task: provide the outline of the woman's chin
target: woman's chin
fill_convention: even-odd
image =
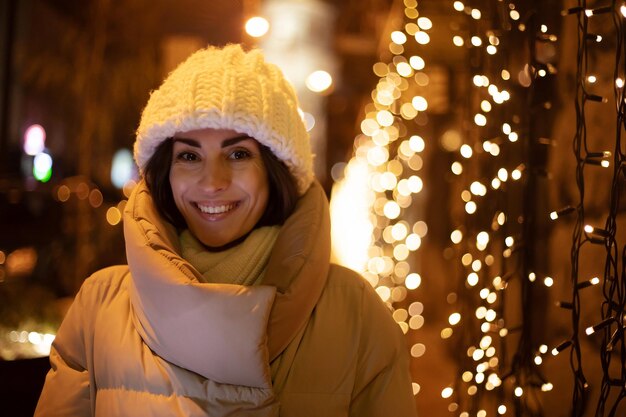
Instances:
[[[216,239],[215,235],[208,238],[203,238],[196,235],[196,238],[206,247],[208,251],[215,252],[226,250],[235,246],[242,242],[248,234],[243,234],[245,235],[239,236],[224,237],[220,239]]]

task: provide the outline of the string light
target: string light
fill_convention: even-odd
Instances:
[[[576,78],[576,132],[573,149],[577,161],[576,172],[579,200],[576,209],[576,221],[571,251],[572,267],[572,302],[561,303],[562,307],[571,307],[572,327],[572,353],[570,361],[574,383],[572,409],[583,409],[588,397],[588,385],[583,370],[583,361],[578,333],[581,310],[579,291],[597,285],[603,281],[603,297],[600,322],[585,329],[586,335],[592,335],[602,330],[604,334],[599,355],[603,374],[598,388],[599,396],[596,407],[597,415],[604,415],[605,407],[616,411],[621,399],[616,397],[624,388],[626,380],[623,374],[617,379],[611,374],[610,367],[614,367],[614,361],[620,360],[623,369],[626,362],[623,352],[613,356],[613,349],[618,344],[625,345],[622,319],[626,297],[619,283],[626,279],[626,270],[619,271],[616,256],[618,252],[615,232],[617,228],[617,207],[621,204],[617,184],[624,158],[621,153],[612,159],[615,163],[611,163],[611,152],[587,152],[592,138],[587,135],[587,117],[585,112],[588,102],[607,103],[608,99],[604,95],[588,93],[585,88],[596,79],[614,76],[614,97],[616,103],[621,103],[624,81],[618,74],[622,71],[623,59],[622,41],[626,33],[622,21],[614,16],[612,20],[616,39],[620,40],[615,47],[616,54],[614,67],[601,74],[591,74],[587,72],[592,65],[591,58],[593,49],[603,37],[589,31],[590,24],[597,15],[615,13],[615,4],[584,10],[582,2],[575,10],[569,9],[568,14],[578,14],[578,38],[584,40],[578,43]],[[585,170],[589,165],[607,168],[613,167],[613,182],[607,187],[610,191],[608,213],[603,227],[595,227],[585,222],[585,207],[587,203],[584,194],[586,182]],[[579,263],[581,247],[587,243],[601,245],[606,252],[604,279],[597,276],[585,281],[579,281]],[[619,104],[615,116],[618,125],[623,125],[625,119],[624,106]],[[624,149],[620,133],[615,134],[614,149]],[[626,8],[621,4],[619,11],[626,17]],[[622,267],[626,261],[626,251],[621,257]],[[611,331],[614,323],[617,327]]]
[[[530,211],[525,207],[518,212],[506,203],[516,199],[516,193],[523,194],[536,177],[549,175],[544,168],[524,159],[531,143],[554,145],[553,141],[535,136],[535,132],[522,123],[518,114],[552,108],[550,99],[528,109],[523,107],[527,101],[523,95],[517,99],[510,93],[517,90],[509,83],[517,83],[528,89],[530,98],[538,78],[548,79],[558,72],[554,64],[531,57],[519,79],[512,77],[509,69],[497,66],[505,64],[511,53],[517,54],[518,36],[552,45],[558,41],[547,25],[533,20],[522,20],[522,12],[509,2],[508,22],[498,22],[499,32],[483,29],[493,23],[485,17],[494,15],[496,10],[465,7],[460,1],[453,4],[455,10],[468,16],[468,27],[476,29],[452,34],[452,43],[457,46],[471,45],[483,54],[473,56],[473,75],[471,81],[475,89],[469,102],[478,104],[479,108],[464,110],[474,122],[465,135],[468,139],[458,149],[461,158],[450,166],[456,182],[461,183],[465,215],[451,234],[454,251],[460,253],[465,286],[457,291],[463,304],[459,305],[459,314],[477,300],[472,294],[477,292],[481,301],[457,331],[463,333],[462,338],[473,338],[473,319],[483,335],[489,333],[492,339],[479,338],[468,350],[471,359],[478,363],[473,374],[463,373],[457,385],[466,389],[455,389],[454,408],[460,410],[460,416],[489,415],[480,402],[495,404],[489,398],[490,392],[495,392],[498,399],[498,414],[507,413],[509,404],[500,404],[502,398],[519,398],[510,404],[518,415],[532,414],[533,392],[546,392],[551,385],[541,374],[539,367],[545,362],[538,350],[522,343],[513,358],[499,356],[506,347],[506,339],[513,332],[521,332],[522,340],[530,338],[531,325],[522,324],[511,325],[505,312],[504,297],[498,294],[507,290],[509,282],[519,277],[529,277],[519,281],[524,288],[541,282],[546,287],[554,286],[555,278],[530,272],[533,268],[521,249],[531,240],[526,223]],[[483,263],[478,254],[502,246],[495,260],[496,267],[509,271],[491,278],[486,277],[494,262],[494,255]],[[567,215],[569,210],[555,210],[551,215],[552,220]],[[488,358],[494,372],[488,373],[482,364]],[[490,230],[481,230],[481,224],[488,215]],[[469,373],[468,363],[460,360],[459,369]],[[529,300],[522,300],[526,312],[530,307]],[[515,385],[500,383],[509,378]],[[472,178],[479,171],[485,178]],[[508,217],[517,218],[518,222],[508,222]],[[494,134],[494,127],[503,132]],[[463,236],[476,236],[475,240]],[[548,345],[543,344],[545,353]]]
[[[552,220],[556,220],[562,217],[574,212],[575,208],[571,206],[567,206],[557,211],[554,211],[550,213],[550,217]]]
[[[615,322],[615,318],[611,317],[605,319],[599,323],[593,326],[587,327],[585,331],[587,335],[591,335],[598,331],[607,327],[611,324]]]
[[[360,124],[361,132],[354,141],[354,155],[348,163],[344,177],[335,184],[331,201],[331,217],[334,223],[354,222],[352,213],[358,213],[359,224],[353,228],[363,231],[355,245],[333,246],[334,256],[339,260],[352,259],[351,268],[359,271],[374,288],[383,301],[391,307],[394,318],[404,333],[421,328],[424,323],[421,303],[413,302],[408,309],[400,307],[410,292],[418,289],[423,282],[413,253],[419,251],[428,229],[423,220],[407,221],[421,201],[420,195],[425,185],[419,172],[424,164],[420,155],[426,148],[429,139],[413,131],[417,125],[411,121],[420,114],[429,110],[428,97],[410,93],[416,90],[410,86],[425,86],[429,83],[427,62],[419,55],[405,55],[405,51],[415,48],[415,44],[428,46],[433,22],[426,16],[416,10],[416,0],[404,0],[405,23],[390,33],[389,51],[392,56],[389,62],[378,62],[372,67],[379,80],[371,95],[373,101],[365,106],[365,116]],[[424,354],[426,346],[416,342],[411,349],[411,355],[416,358]],[[452,164],[451,171],[462,172],[462,164]],[[453,333],[451,329],[440,334],[443,339]],[[453,389],[442,391],[442,395],[452,395]],[[419,384],[413,382],[414,392],[419,392]],[[343,211],[341,202],[349,209],[349,213]],[[340,213],[344,213],[340,220],[335,220]],[[458,239],[456,233],[450,238]]]

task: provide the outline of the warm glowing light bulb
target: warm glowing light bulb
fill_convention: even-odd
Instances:
[[[401,45],[405,43],[406,43],[407,39],[406,35],[403,32],[399,31],[393,31],[391,34],[391,41],[395,43]]]
[[[405,285],[407,289],[412,290],[413,290],[417,288],[421,285],[421,277],[419,274],[415,273],[410,273],[405,279]]]
[[[471,17],[476,20],[479,20],[481,18],[481,14],[480,10],[476,9],[472,9],[471,12]]]
[[[409,59],[409,64],[416,70],[420,70],[424,69],[425,66],[425,62],[421,57],[417,56],[411,56]]]
[[[106,214],[106,218],[107,222],[111,225],[118,225],[122,218],[122,215],[120,211],[117,207],[111,207],[107,210]]]
[[[464,45],[464,40],[461,36],[455,35],[453,38],[453,44],[458,47],[460,47]]]
[[[453,392],[453,388],[449,387],[447,387],[443,389],[441,393],[442,398],[449,398],[452,396]]]
[[[487,335],[481,339],[481,340],[479,344],[481,348],[481,349],[485,350],[491,345],[492,341],[492,340],[491,336]]]
[[[245,26],[245,30],[250,36],[255,37],[262,37],[268,32],[269,28],[269,23],[266,19],[262,17],[257,16],[251,18],[246,22]]]
[[[384,206],[384,207],[383,211],[385,216],[390,219],[395,219],[400,216],[401,209],[399,205],[394,201],[388,201]]]
[[[486,195],[487,190],[485,186],[481,183],[477,181],[474,181],[470,186],[470,190],[472,194],[479,196],[482,196]]]
[[[414,108],[419,111],[425,111],[428,107],[428,103],[424,97],[420,96],[417,96],[413,97],[412,102],[411,102]]]
[[[451,241],[456,244],[460,243],[462,241],[463,235],[461,231],[457,229],[452,232],[450,236]]]
[[[514,391],[515,396],[520,397],[523,395],[523,389],[520,387],[516,387]]]
[[[471,286],[473,287],[477,285],[479,281],[479,277],[474,271],[467,276],[467,283]]]
[[[460,313],[456,313],[456,312],[450,315],[448,319],[449,323],[453,326],[459,324],[461,320],[461,316]]]
[[[414,135],[410,137],[409,141],[409,145],[411,149],[415,152],[422,152],[425,148],[425,142],[423,138],[417,135]]]
[[[311,91],[316,92],[321,92],[325,91],[331,87],[332,83],[332,79],[331,75],[327,72],[322,70],[318,70],[310,74],[306,79],[305,84]]]
[[[417,23],[419,27],[423,30],[428,30],[432,28],[432,22],[429,18],[425,17],[420,17],[417,19]]]
[[[422,31],[415,33],[415,38],[416,42],[422,45],[428,44],[430,41],[430,37],[427,32]]]
[[[477,241],[477,245],[484,246],[486,246],[489,242],[489,235],[487,232],[483,231],[479,232],[476,239]]]
[[[472,36],[470,42],[471,40],[472,45],[477,47],[482,45],[482,41],[480,37],[476,36]]]
[[[474,124],[475,122],[477,126],[485,126],[487,123],[487,117],[484,116],[486,115],[479,113],[477,113],[474,117]]]
[[[455,1],[453,5],[453,6],[455,10],[460,12],[464,10],[465,6],[464,5],[461,1]]]
[[[376,115],[376,119],[380,126],[384,126],[387,127],[392,125],[394,120],[394,117],[392,113],[387,110],[380,110]]]
[[[413,74],[413,70],[409,63],[403,62],[401,62],[397,64],[396,69],[399,75],[403,76],[404,78],[409,77]]]
[[[419,235],[415,234],[410,234],[406,239],[406,246],[407,246],[409,250],[414,251],[418,249],[421,245],[421,239]]]
[[[423,186],[423,182],[421,178],[420,177],[416,175],[412,175],[408,180],[407,184],[409,189],[412,193],[418,193],[422,190]]]
[[[460,152],[463,157],[467,159],[471,158],[473,151],[470,145],[466,144],[465,144],[461,146],[460,151]]]

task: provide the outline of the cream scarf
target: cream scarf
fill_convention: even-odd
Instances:
[[[280,226],[269,226],[255,229],[246,237],[244,241],[235,246],[219,252],[211,252],[186,228],[179,236],[183,258],[199,271],[206,283],[219,283],[243,285],[251,285],[258,284],[262,280],[272,249],[280,230]]]

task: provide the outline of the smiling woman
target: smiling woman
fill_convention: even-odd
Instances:
[[[192,234],[210,249],[222,247],[237,241],[249,233],[261,218],[267,206],[269,191],[266,169],[260,154],[260,147],[257,140],[230,130],[201,129],[175,135],[170,173],[170,182],[175,203]]]
[[[227,416],[415,416],[415,409],[408,369],[408,354],[402,333],[372,287],[354,272],[330,263],[330,228],[327,196],[313,176],[309,138],[299,114],[296,95],[277,67],[266,62],[259,51],[244,52],[238,45],[200,50],[178,67],[151,96],[142,116],[135,145],[135,158],[143,178],[129,199],[123,218],[128,265],[100,270],[84,282],[57,335],[50,354],[51,365],[35,416]]]

